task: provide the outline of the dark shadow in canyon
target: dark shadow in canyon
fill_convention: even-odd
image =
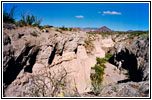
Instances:
[[[57,44],[56,44],[54,48],[54,49],[50,55],[48,60],[48,64],[52,64],[53,61],[55,56]],[[62,55],[62,54],[61,53],[61,55]]]
[[[120,52],[114,56],[112,56],[109,60],[110,63],[116,65],[117,66],[119,65],[115,63],[121,61],[122,65],[121,63],[121,68],[128,70],[128,75],[129,79],[133,81],[138,82],[142,80],[142,73],[139,69],[138,71],[137,64],[137,60],[135,55],[130,53],[126,48],[125,50]]]
[[[121,80],[116,83],[124,83],[132,81],[129,79],[123,79],[125,80]]]
[[[29,56],[29,60],[27,61],[29,61],[29,65],[26,66],[24,70],[24,72],[27,72],[32,73],[32,69],[34,64],[35,64],[36,60],[36,57],[39,51],[39,49],[38,49],[33,52],[35,53],[33,53]]]
[[[25,66],[28,59],[24,59],[24,57],[28,55],[29,51],[33,48],[31,47],[25,47],[22,51],[18,58],[17,57],[16,61],[14,57],[10,58],[12,59],[8,62],[8,66],[7,69],[3,74],[3,82],[6,86],[10,84],[15,80],[17,76],[23,68],[24,66],[24,64]]]

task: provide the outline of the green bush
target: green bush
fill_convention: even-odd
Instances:
[[[131,32],[130,33],[129,38],[132,38],[136,36],[140,36],[140,37],[144,36],[148,36],[149,35],[149,31],[133,31]]]
[[[105,56],[105,59],[108,61],[113,55],[109,53],[108,52]]]
[[[26,14],[22,14],[21,16],[21,20],[19,21],[20,23],[19,24],[23,26],[31,25],[35,26],[39,26],[41,22],[41,19],[39,19],[35,16],[33,14],[27,13]]]
[[[63,25],[60,29],[64,31],[68,31],[68,28],[64,27]]]
[[[104,76],[103,78],[104,72],[104,70],[106,67],[104,64],[108,61],[104,58],[96,58],[97,63],[96,64],[95,66],[91,68],[91,69],[95,71],[95,73],[91,73],[90,79],[93,81],[91,82],[93,89],[92,87],[92,91],[97,95],[100,91],[101,93],[101,91],[103,87],[102,83]]]
[[[14,14],[15,10],[17,6],[13,6],[9,12],[7,8],[8,7],[4,8],[3,15],[3,22],[8,23],[15,23]]]
[[[44,25],[45,28],[52,28],[54,26],[48,25]]]
[[[73,28],[69,28],[69,31],[72,31]]]
[[[133,38],[137,36],[137,37],[140,36],[141,37],[148,36],[149,32],[150,31],[133,31],[129,32],[121,31],[115,31],[113,32],[86,32],[89,34],[93,34],[91,35],[98,34],[99,34],[103,36],[104,37],[111,35],[117,35],[117,36],[121,35],[125,34],[123,35],[128,34],[128,38]]]
[[[15,21],[15,25],[18,27],[23,27],[24,26],[22,21],[21,20],[16,22]]]
[[[44,27],[40,25],[36,26],[41,30],[45,28]]]
[[[38,33],[39,32],[34,31],[30,33],[32,36],[37,37],[39,36]]]
[[[61,30],[57,28],[56,31],[62,33],[62,31]]]

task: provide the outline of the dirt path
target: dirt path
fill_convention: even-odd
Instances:
[[[106,63],[105,65],[106,67],[104,72],[105,72],[104,76],[103,85],[105,85],[117,83],[117,81],[118,81],[122,80],[127,79],[126,75],[123,74],[123,72],[119,72],[121,71],[117,69],[117,67],[109,63]]]

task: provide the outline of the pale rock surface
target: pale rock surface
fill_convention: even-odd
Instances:
[[[102,44],[101,42],[102,47],[113,47],[114,45],[114,43],[111,37],[107,37],[107,38],[102,39]]]
[[[77,51],[77,58],[80,59],[87,58],[88,57],[84,46],[78,46]]]
[[[109,63],[105,63],[106,69],[105,67],[104,74],[104,78],[102,83],[104,84],[102,85],[115,84],[119,81],[123,81],[123,80],[127,79],[126,74],[125,76],[123,71],[122,73],[118,68],[117,70],[117,67]]]
[[[94,47],[95,45],[95,56],[100,58],[104,58],[105,56],[105,51],[102,49],[100,45],[96,45],[95,43]]]

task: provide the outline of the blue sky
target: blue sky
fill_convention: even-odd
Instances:
[[[21,13],[24,13],[29,12],[42,19],[42,25],[52,25],[58,27],[64,26],[69,27],[99,27],[106,26],[113,30],[125,31],[130,30],[149,30],[149,4],[147,3],[4,3],[3,6],[7,6],[9,10],[13,5],[14,5],[18,6],[15,13],[15,19],[20,21],[21,17],[20,18]]]

